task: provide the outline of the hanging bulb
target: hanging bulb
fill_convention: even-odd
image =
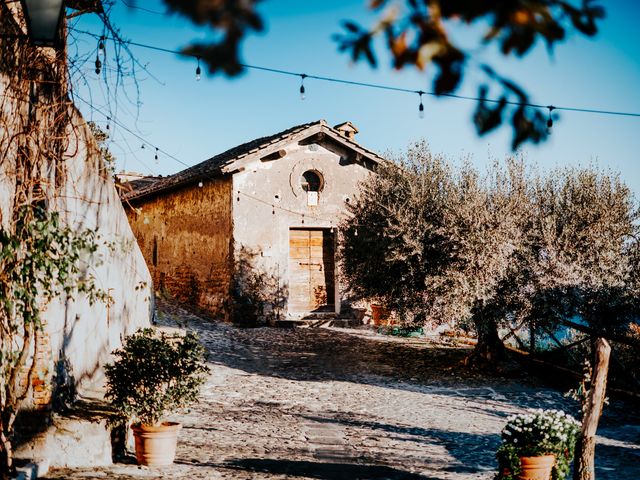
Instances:
[[[96,56],[95,65],[95,73],[98,75],[100,75],[101,71],[102,63],[99,58],[97,54]]]
[[[555,108],[554,106],[550,105],[551,106],[547,106],[549,113],[548,111],[547,129],[547,133],[550,134],[552,133],[551,130],[553,126],[553,123],[552,112]]]
[[[275,207],[276,206],[272,205],[272,215],[275,215]]]
[[[332,234],[334,233],[334,229],[333,224],[330,229],[330,233]]]
[[[304,218],[304,214],[302,214],[302,218],[301,223],[304,224],[305,222]]]
[[[104,43],[105,37],[103,36],[101,36],[98,43],[98,48],[99,50],[103,50],[105,49],[105,45]]]
[[[423,119],[425,115],[424,111],[424,107],[422,99],[422,96],[424,92],[420,91],[418,92],[420,100],[420,101],[418,109],[419,111],[419,118],[422,119]]]
[[[106,129],[107,131],[110,130],[110,124],[108,123],[106,125]],[[111,122],[109,121],[111,120],[110,117],[107,117],[107,122]]]
[[[196,76],[195,74],[196,81],[200,81],[201,77],[201,69],[200,62],[200,58],[198,55],[197,60]]]
[[[141,149],[145,149],[145,145],[143,143],[141,146]]]
[[[241,201],[240,200],[240,191],[238,191],[237,194],[237,202]]]
[[[305,100],[306,96],[306,92],[304,84],[304,79],[308,76],[305,74],[301,74],[301,85],[299,90],[300,94],[300,98],[301,100]]]
[[[157,146],[155,149],[155,160],[157,164],[158,162],[158,157],[159,159],[158,154],[159,149]]]
[[[198,187],[201,188],[203,187],[203,183],[201,180],[198,184]]]
[[[358,228],[356,227],[354,231],[354,236],[358,236]]]

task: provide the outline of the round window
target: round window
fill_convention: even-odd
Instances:
[[[324,182],[320,172],[309,170],[303,173],[300,181],[302,189],[307,192],[317,192],[321,191]]]

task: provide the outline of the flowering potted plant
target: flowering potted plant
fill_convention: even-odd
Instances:
[[[577,438],[580,431],[580,423],[571,416],[560,410],[548,410],[536,409],[520,415],[509,417],[506,425],[502,431],[502,444],[499,448],[496,455],[499,463],[499,472],[495,479],[506,480],[564,480],[569,472],[569,465],[573,457]]]
[[[110,402],[121,424],[133,420],[132,428],[135,440],[136,459],[140,464],[157,466],[172,464],[174,459],[178,432],[182,426],[178,423],[165,421],[165,415],[180,408],[185,407],[197,400],[200,386],[204,383],[208,369],[205,363],[205,350],[194,333],[171,335],[148,328],[141,330],[126,338],[123,347],[113,352],[116,361],[105,367],[107,386],[106,397]]]

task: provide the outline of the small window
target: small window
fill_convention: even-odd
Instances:
[[[312,170],[308,170],[302,174],[301,183],[302,189],[306,192],[318,192],[322,190],[323,185],[323,181],[322,177],[320,173]]]

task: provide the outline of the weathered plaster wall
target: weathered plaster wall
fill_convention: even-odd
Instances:
[[[97,229],[100,236],[98,251],[86,258],[84,268],[87,274],[95,277],[96,286],[108,293],[111,298],[109,304],[98,302],[91,305],[83,295],[76,295],[72,301],[60,300],[49,305],[44,316],[50,337],[53,364],[65,361],[71,378],[79,383],[80,388],[93,389],[103,382],[102,365],[110,359],[110,352],[121,345],[123,338],[140,328],[149,326],[153,307],[152,283],[148,269],[130,227],[110,173],[105,168],[92,135],[80,114],[74,109],[72,115],[74,126],[69,133],[69,143],[63,169],[64,175],[56,189],[52,207],[60,213],[65,222],[79,229]]]
[[[230,249],[232,228],[231,217],[231,180],[227,178],[204,180],[202,188],[195,185],[185,187],[179,190],[144,199],[127,207],[130,223],[152,274],[156,291],[163,291],[183,302],[189,303],[205,310],[214,316],[224,316],[228,300],[231,277]]]
[[[0,152],[5,152],[0,163],[0,226],[6,229],[9,225],[11,208],[15,191],[15,179],[9,173],[15,170],[15,166],[16,144],[11,141],[11,132],[3,127],[0,131]],[[0,107],[0,115],[7,118],[12,115],[23,113],[24,107],[20,102],[3,101]],[[7,92],[9,81],[5,75],[0,72],[0,92]]]
[[[255,160],[246,165],[244,169],[233,176],[233,198],[234,246],[236,256],[249,252],[254,267],[279,278],[283,289],[288,289],[289,230],[292,227],[310,228],[315,227],[334,228],[346,214],[345,204],[357,195],[358,183],[372,173],[361,164],[354,161],[348,151],[336,144],[324,142],[303,145],[293,143],[284,147],[286,154],[282,159],[269,161]],[[302,189],[300,181],[302,174],[308,170],[318,171],[325,181],[316,206],[308,206],[306,191]],[[340,310],[340,295],[339,274],[336,272],[336,311]]]
[[[150,324],[151,306],[151,279],[143,258],[136,244],[113,182],[102,163],[97,146],[83,118],[64,96],[57,100],[53,93],[57,89],[44,87],[17,69],[27,58],[30,63],[29,75],[49,75],[55,57],[52,49],[26,50],[10,39],[2,39],[3,55],[0,63],[0,218],[3,228],[10,228],[17,182],[39,184],[49,209],[60,211],[62,221],[78,228],[98,228],[101,246],[94,256],[85,259],[86,274],[95,277],[97,286],[110,294],[112,301],[108,306],[99,302],[92,305],[81,295],[75,295],[72,301],[54,301],[43,307],[44,335],[39,335],[36,375],[32,384],[34,388],[30,400],[35,407],[45,406],[49,403],[54,382],[77,382],[80,389],[93,388],[101,383],[102,367],[112,350],[120,346],[123,336]],[[33,172],[27,173],[16,167],[18,150],[28,144],[41,155],[35,157],[39,162]],[[59,139],[52,139],[55,129],[68,119],[72,119]],[[8,10],[3,10],[2,25],[6,32],[13,21]],[[58,154],[54,146],[57,142],[64,146]],[[62,108],[68,108],[68,115],[58,116]]]
[[[93,277],[97,286],[110,295],[112,302],[90,304],[83,295],[73,294],[71,300],[57,299],[42,307],[43,330],[38,332],[35,350],[35,371],[31,381],[31,393],[21,408],[27,412],[17,426],[16,458],[47,458],[54,466],[68,464],[71,457],[79,466],[96,462],[96,453],[78,450],[79,444],[92,445],[101,458],[98,463],[110,463],[109,435],[103,424],[85,426],[80,418],[62,428],[51,426],[43,416],[34,414],[34,408],[46,414],[51,406],[51,395],[57,385],[71,394],[76,388],[81,394],[102,395],[103,364],[110,359],[110,351],[121,346],[123,337],[141,327],[149,326],[152,310],[151,279],[143,257],[136,243],[109,172],[105,171],[96,143],[80,113],[70,104],[66,93],[65,62],[53,49],[29,47],[23,42],[9,36],[1,39],[0,72],[0,225],[10,229],[16,202],[36,200],[59,212],[63,222],[78,229],[90,228],[99,230],[99,247],[96,253],[83,259],[84,273]],[[18,1],[0,5],[0,30],[5,34],[25,32],[21,16],[16,13],[22,4]],[[63,448],[42,449],[44,445],[56,440]],[[17,190],[32,196],[29,200],[16,196]],[[21,378],[25,385],[28,379],[24,374]],[[65,435],[73,437],[62,440]]]

